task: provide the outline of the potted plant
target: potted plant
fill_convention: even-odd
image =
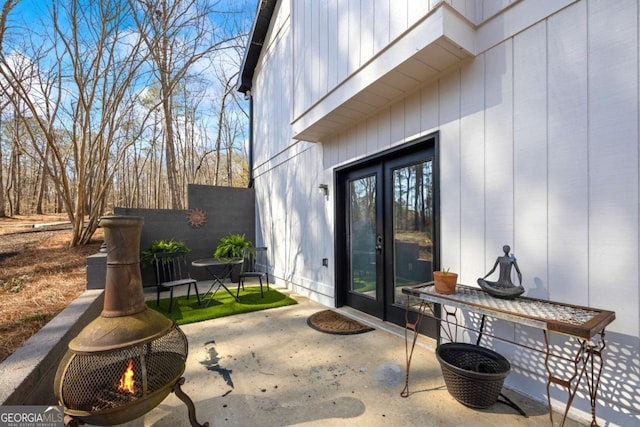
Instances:
[[[244,248],[251,247],[253,246],[252,242],[246,239],[244,234],[231,234],[230,234],[222,238],[215,250],[214,255],[215,258],[242,258],[243,256]],[[231,280],[234,284],[238,282],[241,268],[241,264],[231,270],[230,275]]]
[[[443,294],[455,294],[458,275],[457,273],[450,272],[449,269],[444,269],[442,270],[433,272],[434,281],[434,285],[436,292]]]
[[[242,258],[244,248],[253,246],[251,241],[247,240],[244,234],[229,234],[221,239],[215,250],[214,255],[215,258]]]
[[[148,265],[153,263],[155,253],[172,252],[184,252],[189,254],[190,250],[184,242],[172,240],[156,240],[152,242],[151,246],[147,249],[141,252],[141,261],[143,265]]]

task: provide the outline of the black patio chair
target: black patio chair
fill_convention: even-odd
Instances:
[[[249,247],[243,249],[243,261],[238,283],[236,298],[239,296],[240,288],[244,289],[245,278],[256,278],[259,280],[261,297],[264,297],[263,288],[263,277],[266,280],[267,290],[269,290],[269,285],[268,274],[266,271],[266,255],[267,247]]]
[[[169,291],[170,295],[168,312],[172,312],[173,291],[175,287],[187,285],[188,287],[187,300],[190,296],[191,287],[193,284],[198,303],[200,306],[200,299],[197,286],[197,281],[189,276],[188,266],[186,262],[186,254],[183,252],[165,252],[154,254],[154,261],[156,269],[157,289],[157,307],[159,304],[161,291]]]

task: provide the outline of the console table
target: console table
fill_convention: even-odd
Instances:
[[[407,295],[407,315],[406,330],[413,331],[413,342],[410,349],[406,338],[407,352],[407,365],[405,388],[402,393],[403,398],[408,396],[409,373],[411,358],[417,337],[420,323],[425,314],[446,323],[450,329],[444,331],[452,342],[455,338],[450,330],[451,324],[475,331],[479,334],[476,342],[478,346],[483,335],[486,317],[504,320],[542,330],[544,337],[545,349],[541,350],[499,337],[492,337],[520,346],[544,353],[545,368],[548,374],[546,383],[549,413],[553,425],[553,413],[551,404],[550,389],[551,383],[567,389],[568,397],[561,425],[564,423],[582,377],[586,378],[591,404],[592,426],[597,425],[595,413],[597,395],[603,364],[603,351],[605,347],[605,327],[615,320],[615,312],[525,297],[519,297],[512,300],[496,298],[478,288],[461,285],[457,285],[455,294],[449,295],[436,293],[432,281],[420,285],[402,288],[402,292]],[[549,340],[549,333],[563,334],[576,340],[576,355],[572,357],[552,352]],[[461,309],[482,315],[479,327],[471,327],[458,325],[457,309]],[[566,361],[572,370],[561,377],[553,370],[557,358]],[[409,321],[409,311],[415,311],[417,315],[415,322]],[[445,314],[439,314],[433,304],[439,304]],[[561,368],[562,363],[556,363]]]

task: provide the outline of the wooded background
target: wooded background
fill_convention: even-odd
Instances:
[[[0,216],[65,212],[74,226],[71,246],[87,243],[96,228],[100,216],[111,211],[113,207],[166,208],[183,209],[186,204],[186,187],[189,183],[228,186],[248,186],[248,176],[245,145],[248,136],[248,104],[235,89],[237,77],[257,1],[151,0],[58,0],[54,2],[31,0],[4,0],[0,18]]]

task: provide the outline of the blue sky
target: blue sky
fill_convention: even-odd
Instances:
[[[11,43],[14,47],[19,49],[23,40],[26,41],[30,37],[35,37],[36,43],[40,33],[51,32],[50,25],[46,25],[46,19],[49,14],[48,10],[51,6],[53,0],[20,0],[17,7],[11,12],[9,25],[15,25],[11,31],[13,41],[17,43]],[[240,15],[246,31],[250,31],[253,19],[257,8],[258,0],[224,0],[220,1],[212,1],[215,11],[241,12],[245,15]],[[207,86],[205,98],[209,104],[214,104],[216,99],[218,99],[221,88],[217,88],[215,84],[211,84]],[[219,66],[223,66],[230,73],[237,72],[242,58],[237,58],[224,65],[220,62]],[[11,49],[8,43],[5,47],[5,54],[9,54]],[[29,34],[24,34],[25,28],[29,28]],[[40,65],[46,65],[41,62]],[[81,0],[85,2],[89,0]],[[22,25],[26,23],[26,27]]]

